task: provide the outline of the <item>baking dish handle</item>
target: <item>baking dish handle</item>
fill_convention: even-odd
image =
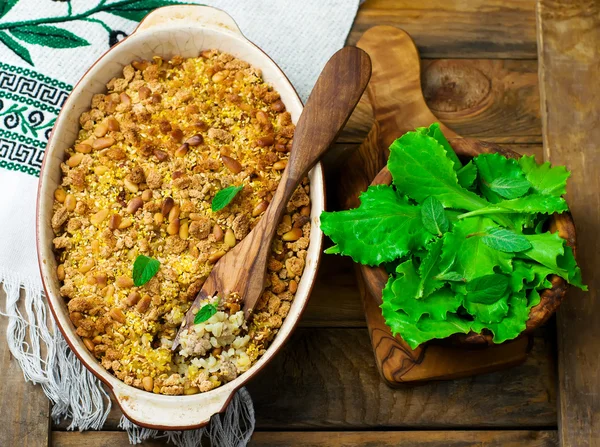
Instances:
[[[189,396],[166,396],[135,389],[119,384],[112,389],[118,404],[125,416],[131,421],[139,425],[153,429],[176,430],[183,430],[202,427],[208,424],[213,415],[224,411],[234,391],[218,388],[210,392]]]
[[[232,17],[220,9],[208,6],[196,5],[174,5],[159,8],[148,14],[140,23],[134,32],[140,32],[149,30],[158,27],[175,24],[182,26],[188,25],[205,27],[227,32],[238,35],[242,35],[241,31]]]

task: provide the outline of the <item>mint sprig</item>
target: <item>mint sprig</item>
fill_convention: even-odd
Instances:
[[[217,308],[218,303],[214,304],[211,303],[203,305],[196,314],[194,320],[194,324],[198,324],[206,321],[216,314]]]
[[[219,191],[214,197],[211,204],[212,211],[216,212],[221,210],[227,206],[239,192],[243,189],[243,185],[238,186],[230,186]]]
[[[160,262],[157,260],[147,256],[143,255],[138,255],[134,262],[132,275],[133,277],[134,285],[139,287],[147,283],[155,276],[158,271],[160,267]]]

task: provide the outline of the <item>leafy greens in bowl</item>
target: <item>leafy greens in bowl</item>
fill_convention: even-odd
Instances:
[[[479,154],[464,165],[436,124],[405,134],[391,145],[387,167],[393,179],[392,185],[374,185],[362,194],[359,208],[338,212],[324,212],[321,216],[321,229],[336,243],[326,252],[350,256],[360,264],[385,267],[389,277],[382,293],[382,314],[393,334],[401,336],[413,349],[428,340],[445,338],[458,334],[482,334],[499,343],[515,338],[527,328],[531,310],[539,305],[545,290],[553,288],[556,277],[586,291],[571,247],[558,233],[549,231],[550,215],[568,212],[567,202],[561,197],[566,193],[566,181],[570,174],[565,168],[536,163],[533,156],[524,156],[517,160],[494,153]]]

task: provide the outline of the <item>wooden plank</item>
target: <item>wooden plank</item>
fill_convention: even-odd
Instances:
[[[482,139],[499,143],[541,143],[541,128],[537,70],[537,60],[483,60],[461,59],[440,59],[438,60],[422,60],[422,87],[427,104],[436,116],[461,136]],[[373,124],[372,109],[364,95],[340,137],[338,142],[362,142]]]
[[[0,389],[0,400],[2,407],[1,412],[5,421],[0,432],[0,446],[11,446],[38,447],[48,445],[50,424],[49,418],[50,410],[50,404],[41,387],[25,382],[22,372],[9,351],[6,338],[6,332],[9,318],[0,315],[0,369],[3,379]],[[4,290],[0,287],[0,302],[5,304],[6,296]]]
[[[364,313],[359,293],[352,261],[349,257],[329,256],[323,255],[317,276],[316,282],[308,306],[299,323],[301,327],[365,327]]]
[[[444,57],[463,58],[511,58],[532,59],[536,58],[535,17],[535,0],[471,0],[463,1],[431,0],[427,1],[415,0],[369,0],[360,7],[348,40],[352,44],[357,42],[363,32],[375,25],[389,25],[401,27],[412,35],[423,57],[432,58]]]
[[[400,445],[404,447],[479,447],[483,445],[487,447],[548,447],[557,446],[557,431],[399,431],[368,431],[366,432],[255,432],[249,445],[256,447],[284,447],[288,446],[301,447],[358,447],[362,446],[395,447]]]
[[[52,431],[51,447],[80,447],[84,446],[103,447],[118,447],[130,445],[127,433],[120,431],[100,431],[72,432]],[[168,443],[163,439],[152,439],[136,445],[143,447],[173,446],[173,444]]]
[[[536,338],[532,352],[524,364],[505,371],[454,381],[440,382],[394,390],[385,385],[377,371],[368,335],[364,329],[351,329],[299,328],[277,357],[247,386],[254,400],[258,429],[278,430],[325,428],[329,430],[342,429],[402,428],[451,429],[502,428],[552,428],[556,425],[555,364],[553,357],[554,346],[543,338]],[[115,403],[104,428],[111,431],[117,428],[121,413]]]
[[[558,353],[560,408],[559,428],[562,446],[578,446],[600,445],[600,358],[598,354],[600,343],[600,326],[596,318],[600,311],[600,277],[595,270],[600,261],[600,178],[597,173],[600,162],[600,108],[600,88],[597,77],[600,67],[600,2],[585,0],[573,0],[569,2],[554,0],[540,0],[538,12],[538,36],[540,44],[540,81],[545,155],[553,163],[566,165],[572,172],[569,182],[567,199],[575,221],[578,233],[577,258],[590,291],[586,293],[573,289],[558,311]]]
[[[393,390],[384,384],[377,371],[367,333],[361,329],[299,329],[287,346],[274,360],[248,387],[254,400],[258,427],[272,429],[323,427],[328,429],[345,428],[427,428],[534,427],[553,427],[556,422],[555,393],[555,379],[552,359],[552,347],[542,339],[537,340],[530,357],[523,365],[508,370],[461,380],[431,383],[421,386]]]
[[[539,431],[514,431],[400,431],[334,432],[255,432],[249,445],[256,447],[354,447],[365,446],[394,447],[400,445],[404,447],[475,447],[483,445],[490,447],[552,447],[557,446],[557,434],[555,430]],[[53,431],[52,436],[52,447],[79,447],[85,445],[92,445],[96,447],[110,447],[128,445],[127,433],[114,431],[96,432],[69,432]],[[155,447],[167,445],[163,440],[149,440],[139,445],[143,447]]]

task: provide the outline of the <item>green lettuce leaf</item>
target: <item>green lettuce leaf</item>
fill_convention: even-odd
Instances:
[[[445,320],[448,312],[455,312],[462,303],[462,297],[448,288],[440,289],[421,299],[416,299],[415,294],[419,279],[412,261],[407,261],[398,267],[396,276],[390,275],[387,283],[382,293],[382,301],[387,304],[391,310],[404,312],[408,316],[409,320],[415,323],[424,315],[428,315],[435,320]]]
[[[440,128],[440,123],[434,123],[427,127],[423,127],[415,129],[418,132],[428,136],[434,139],[444,148],[446,152],[446,156],[452,161],[454,170],[458,171],[463,167],[461,162],[446,138]]]
[[[327,254],[342,254],[338,245],[334,245],[324,250],[324,253]]]
[[[486,245],[482,240],[487,230],[498,226],[488,217],[473,217],[464,219],[456,223],[451,231],[445,234],[440,264],[440,273],[454,272],[469,281],[479,277],[495,273],[495,268],[509,275],[512,271],[511,261],[514,255],[510,253],[501,252]]]
[[[532,268],[532,264],[518,259],[514,259],[513,264],[514,270],[510,276],[510,287],[513,292],[518,292],[522,291],[525,286],[535,280],[535,273]]]
[[[526,196],[515,199],[502,201],[496,204],[497,206],[514,212],[537,213],[549,214],[556,213],[560,213],[568,211],[568,206],[565,200],[560,197],[548,195],[531,194]]]
[[[427,246],[428,250],[427,254],[422,260],[418,269],[419,277],[419,281],[416,293],[416,298],[426,297],[436,290],[443,286],[444,282],[435,277],[439,271],[439,261],[443,244],[443,240],[440,238],[431,243]]]
[[[383,292],[382,315],[394,334],[399,335],[414,349],[423,342],[460,333],[491,331],[496,344],[515,338],[524,330],[531,308],[540,303],[542,290],[551,287],[551,275],[557,274],[572,284],[586,290],[572,251],[561,237],[545,232],[550,214],[569,210],[563,196],[569,172],[565,169],[547,164],[537,165],[531,156],[517,160],[507,159],[498,154],[483,154],[463,166],[437,124],[402,135],[391,145],[388,166],[395,185],[371,187],[361,197],[361,204],[357,209],[336,213],[323,213],[321,223],[324,232],[335,242],[326,252],[351,256],[355,261],[370,265],[382,265],[390,275]]]
[[[522,256],[533,260],[548,268],[555,274],[563,278],[571,284],[583,290],[587,290],[587,286],[583,285],[580,268],[577,265],[571,248],[565,244],[567,242],[556,233],[547,232],[541,234],[525,235],[531,244],[532,248],[521,253]]]
[[[388,166],[397,189],[419,203],[423,203],[429,196],[435,196],[445,208],[477,210],[490,204],[474,193],[463,188],[459,185],[453,163],[446,155],[446,149],[434,139],[418,132],[409,132],[391,144]]]
[[[438,321],[428,316],[422,318],[416,323],[412,322],[405,313],[392,310],[388,303],[383,303],[381,306],[383,316],[393,335],[400,335],[409,345],[412,349],[416,349],[421,343],[434,339],[442,339],[457,333],[468,333],[471,328],[471,322],[463,319],[456,315],[451,313],[447,314],[446,320]]]
[[[338,212],[323,212],[321,216],[321,230],[332,239],[340,253],[351,257],[356,262],[368,265],[376,265],[394,260],[423,247],[434,236],[424,229],[421,222],[421,207],[409,203],[407,199],[397,194],[392,187],[384,185],[372,186],[360,196],[361,203],[359,207],[351,210]]]
[[[563,166],[552,167],[549,162],[538,165],[535,160],[535,156],[524,156],[517,160],[527,179],[532,186],[533,191],[540,194],[559,196],[566,194],[566,186],[567,180],[571,173]]]
[[[465,288],[467,299],[471,302],[475,303],[490,304],[506,295],[507,290],[509,286],[509,278],[507,275],[499,274],[491,274],[476,278],[466,284]]]
[[[499,343],[516,338],[521,333],[526,329],[526,322],[529,316],[528,301],[524,292],[513,294],[508,298],[508,313],[500,322],[494,323],[486,323],[476,319],[472,324],[472,330],[480,334],[483,329],[489,329],[493,334],[493,339],[494,343]]]
[[[490,303],[481,303],[470,301],[467,294],[463,305],[469,314],[473,316],[475,320],[484,323],[499,323],[507,314],[509,310],[508,303],[508,296],[506,295],[501,297]]]
[[[459,185],[466,189],[470,189],[473,185],[477,177],[478,172],[475,164],[471,160],[459,170],[457,172],[457,177]]]
[[[508,311],[508,298],[509,276],[501,274],[491,274],[476,278],[466,283],[466,285],[460,284],[453,284],[453,290],[465,295],[463,305],[469,314],[478,320],[487,323],[493,323],[498,322],[505,317]]]
[[[538,290],[534,289],[533,289],[531,290],[530,290],[527,296],[527,310],[530,311],[531,309],[539,304],[541,300],[541,296]]]

